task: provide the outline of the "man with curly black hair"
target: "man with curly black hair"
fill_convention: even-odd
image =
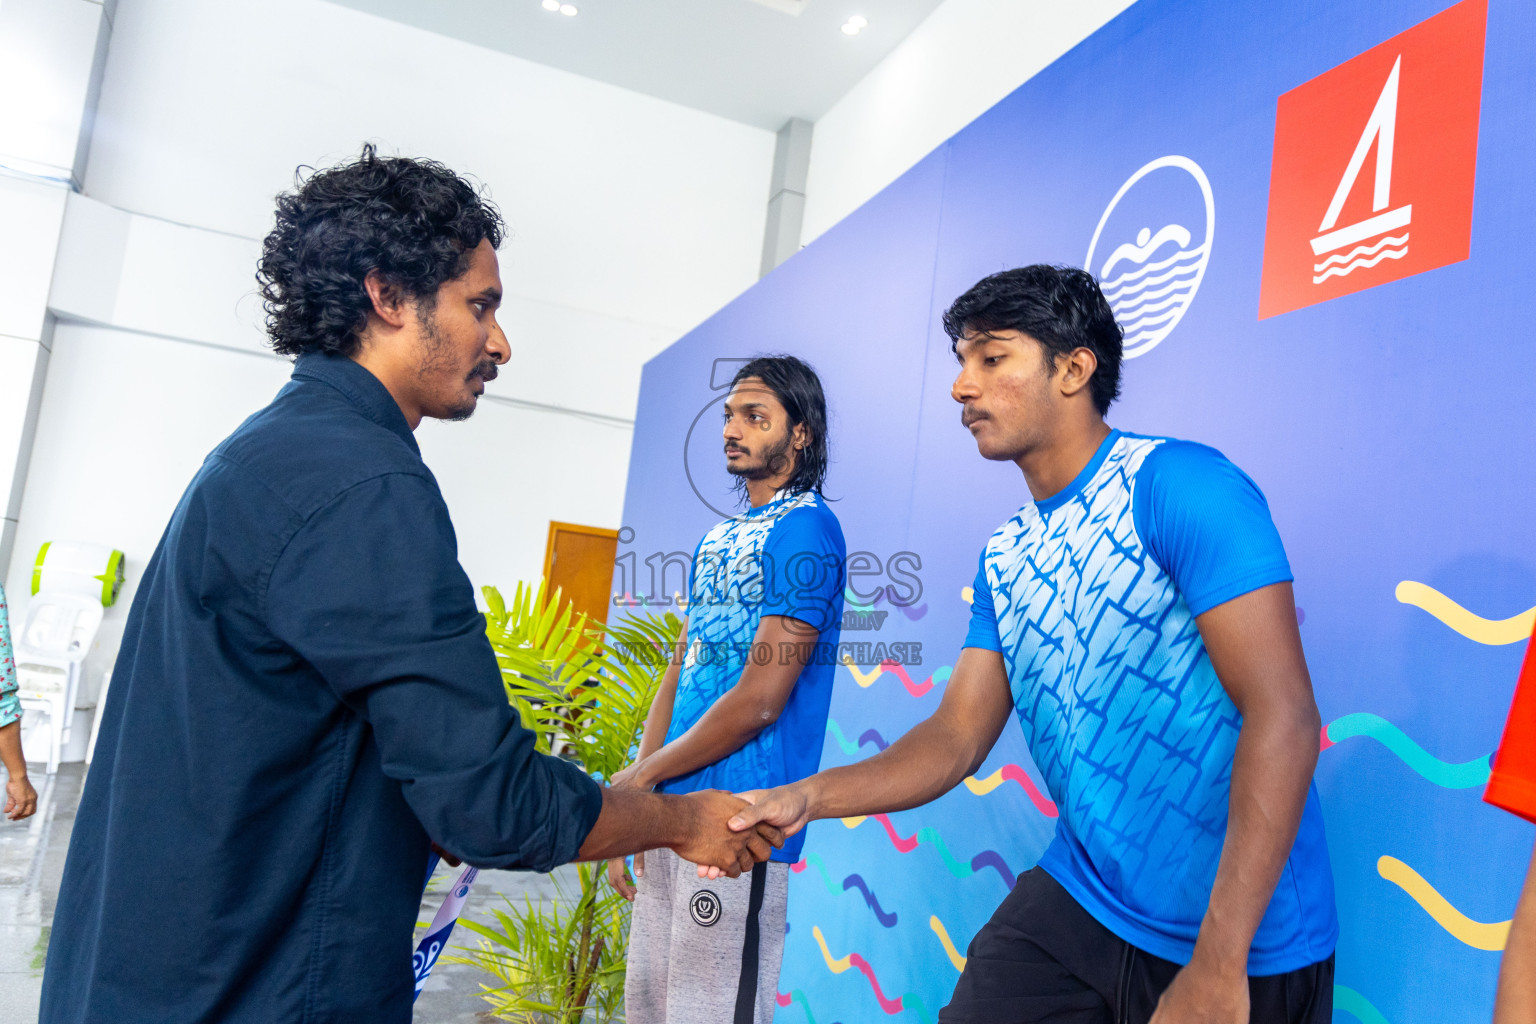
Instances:
[[[783,840],[775,828],[739,840],[723,823],[743,802],[718,791],[682,796],[602,789],[572,764],[540,754],[506,698],[442,496],[412,437],[422,418],[467,418],[509,350],[495,316],[502,296],[496,253],[504,229],[496,209],[470,184],[433,161],[379,157],[370,145],[356,162],[311,174],[282,198],[258,270],[273,348],[296,358],[292,381],[210,454],[179,503],[134,599],[65,867],[44,980],[42,1022],[408,1022],[412,999],[411,937],[430,845],[480,866],[546,871],[571,859],[603,859],[660,846],[739,874]]]

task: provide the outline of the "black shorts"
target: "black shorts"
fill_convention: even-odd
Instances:
[[[1016,887],[969,945],[967,962],[950,1002],[939,1014],[941,1024],[1024,1024],[1045,1020],[1055,1024],[1145,1024],[1152,1016],[1159,997],[1182,965],[1148,954],[1120,939],[1087,913],[1055,879],[1038,867],[1019,878]],[[1283,974],[1250,978],[1250,1024],[1331,1024],[1334,960],[1331,954],[1326,960]]]

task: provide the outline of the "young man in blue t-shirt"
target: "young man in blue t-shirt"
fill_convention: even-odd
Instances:
[[[796,833],[811,819],[912,808],[946,792],[981,765],[1012,713],[1060,810],[1056,838],[975,938],[943,1022],[1323,1024],[1330,1021],[1336,917],[1331,873],[1313,777],[1321,728],[1299,637],[1288,562],[1260,489],[1220,453],[1199,444],[1114,431],[1102,419],[1119,388],[1122,334],[1093,277],[1081,270],[1034,266],[991,275],[954,302],[943,321],[961,368],[951,391],[984,459],[1015,461],[1033,498],[986,541],[975,581],[971,627],[938,711],[876,757],[768,793],[752,794],[731,827],[767,820]]]
[[[636,787],[680,794],[707,789],[742,791],[785,785],[816,773],[826,728],[843,606],[845,547],[841,527],[820,493],[827,466],[826,407],[820,380],[809,366],[791,356],[752,359],[737,372],[724,406],[723,440],[727,471],[735,476],[749,508],[709,530],[693,555],[685,630],[648,715],[637,761],[613,780],[615,788]],[[693,867],[666,848],[635,856],[638,887],[627,878],[622,859],[609,862],[609,879],[634,904],[626,979],[627,1024],[767,1024],[772,1018],[784,938],[789,865],[800,859],[803,832],[741,878],[701,881]]]

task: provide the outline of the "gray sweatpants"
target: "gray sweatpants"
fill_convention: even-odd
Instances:
[[[788,864],[764,862],[738,878],[698,879],[695,866],[665,848],[645,853],[643,878],[638,879],[629,939],[625,1000],[626,1024],[771,1024],[775,1005],[786,923]]]

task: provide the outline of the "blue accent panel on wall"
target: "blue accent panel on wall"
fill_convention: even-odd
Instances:
[[[618,586],[657,605],[683,587],[678,562],[656,583],[652,571],[737,508],[720,452],[718,404],[735,360],[780,350],[803,356],[820,370],[832,410],[829,486],[851,555],[869,555],[852,586],[880,596],[847,607],[886,613],[842,634],[859,664],[838,670],[823,766],[850,763],[877,747],[847,748],[872,731],[887,744],[936,709],[969,619],[964,599],[982,544],[1029,496],[1015,466],[982,461],[948,394],[956,367],[938,320],[944,306],[984,274],[1036,261],[1085,265],[1118,287],[1117,314],[1144,339],[1109,421],[1126,431],[1194,439],[1222,450],[1264,489],[1291,560],[1304,640],[1324,723],[1363,713],[1380,717],[1435,759],[1456,765],[1486,757],[1497,745],[1524,645],[1479,643],[1396,595],[1403,580],[1426,584],[1484,619],[1502,620],[1536,606],[1536,432],[1529,276],[1536,217],[1529,184],[1536,161],[1536,7],[1521,0],[1489,0],[1470,258],[1262,320],[1258,317],[1279,97],[1453,6],[1444,0],[1238,4],[1216,0],[1142,0],[962,131],[861,208],[645,367],[628,484]],[[969,939],[1049,842],[1055,819],[1015,724],[973,780],[927,807],[860,822],[815,823],[792,887],[778,1021],[937,1021]],[[1402,861],[1473,922],[1503,922],[1514,911],[1532,828],[1480,802],[1481,787],[1444,788],[1398,755],[1401,743],[1354,720],[1326,742],[1316,774],[1337,882],[1341,926],[1336,979],[1392,1023],[1488,1021],[1500,955],[1462,942],[1380,869],[1383,856]],[[922,662],[893,668],[868,659],[920,642]],[[846,878],[856,874],[898,923],[887,928]],[[1435,196],[1393,196],[1413,204],[1419,233]],[[1409,60],[1398,118],[1412,118]],[[1368,206],[1373,154],[1358,185]],[[1138,256],[1170,224],[1163,249]],[[1426,158],[1398,144],[1398,164]],[[1172,274],[1149,298],[1151,273]]]

